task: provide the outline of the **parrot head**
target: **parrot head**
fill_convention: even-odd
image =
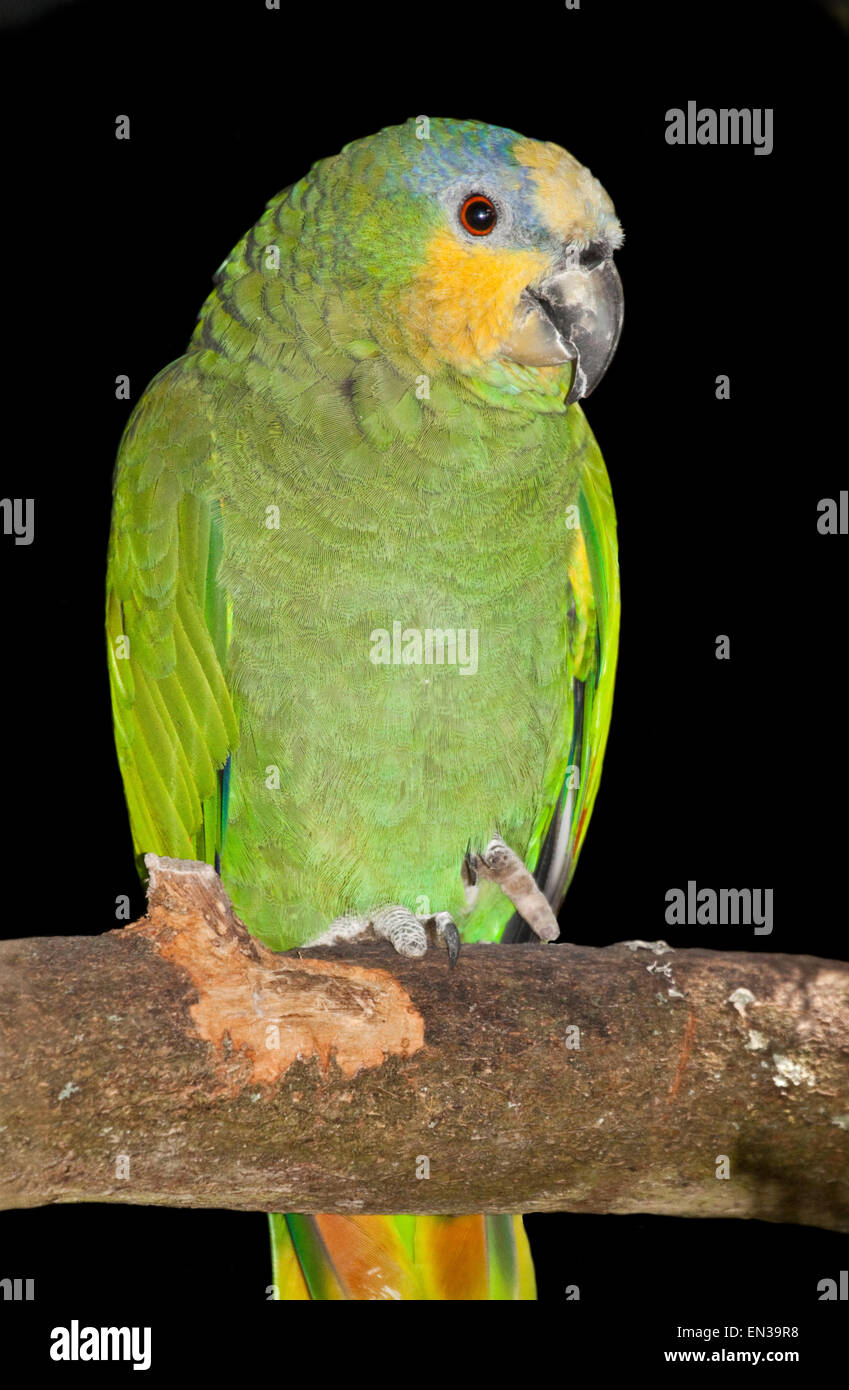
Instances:
[[[412,355],[424,364],[443,363],[468,376],[509,391],[525,391],[534,376],[561,391],[565,406],[589,394],[603,375],[615,352],[624,315],[621,285],[612,257],[624,238],[609,196],[589,171],[558,145],[524,138],[513,131],[479,123],[419,117],[346,146],[338,156],[320,161],[293,191],[310,216],[304,231],[313,249],[309,271],[313,280],[329,282],[359,304],[376,306]]]

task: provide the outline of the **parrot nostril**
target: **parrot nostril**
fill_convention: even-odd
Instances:
[[[579,253],[579,261],[581,266],[586,269],[591,270],[595,268],[605,260],[608,254],[608,249],[603,243],[593,242]]]

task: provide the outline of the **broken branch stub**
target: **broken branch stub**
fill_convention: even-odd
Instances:
[[[145,857],[149,873],[148,920],[127,929],[148,938],[159,955],[185,970],[197,992],[197,1001],[189,1007],[198,1037],[211,1044],[222,1068],[222,1083],[231,1093],[248,1082],[272,1083],[296,1061],[316,1057],[325,1072],[332,1054],[340,1073],[349,1077],[362,1068],[380,1065],[389,1054],[408,1055],[423,1045],[423,1022],[407,995],[390,975],[349,966],[339,972],[331,961],[305,960],[270,951],[251,936],[235,915],[214,868],[206,864],[160,858],[150,854]],[[231,1075],[230,1061],[237,1054],[245,1064],[237,1079]]]

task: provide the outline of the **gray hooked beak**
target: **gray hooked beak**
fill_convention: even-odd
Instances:
[[[568,406],[589,394],[602,378],[616,350],[622,327],[624,304],[621,282],[613,261],[608,257],[588,266],[573,258],[544,280],[523,291],[513,329],[503,349],[504,356],[518,363],[531,366],[557,365],[571,360],[575,363],[571,387],[564,403]]]

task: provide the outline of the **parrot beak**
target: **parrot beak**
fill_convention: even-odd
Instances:
[[[616,350],[622,328],[624,304],[621,282],[611,257],[602,259],[590,248],[578,258],[569,257],[563,267],[522,292],[512,332],[502,351],[508,359],[527,366],[559,365],[567,361],[575,362],[572,383],[565,402],[567,406],[589,395],[602,378]]]

